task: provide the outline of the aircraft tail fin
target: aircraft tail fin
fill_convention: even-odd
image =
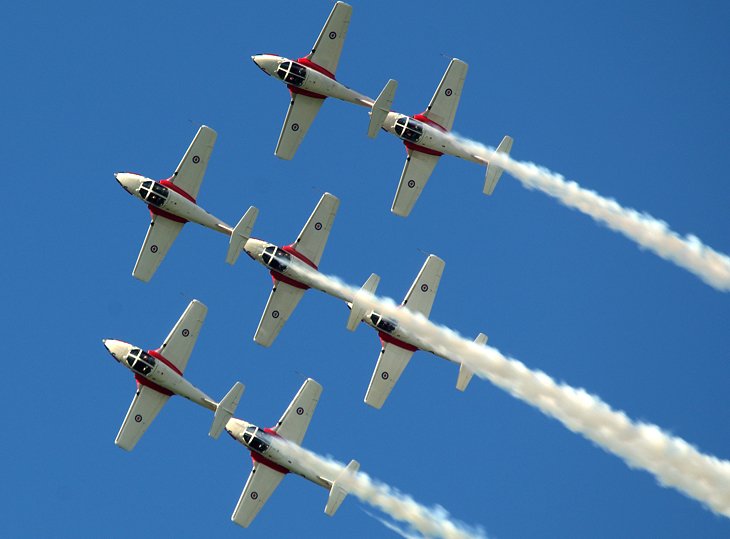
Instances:
[[[396,80],[390,79],[372,106],[370,114],[370,121],[367,135],[371,138],[375,138],[378,132],[383,125],[388,113],[390,112],[398,84]]]
[[[258,215],[258,209],[252,205],[246,212],[232,231],[227,254],[226,262],[231,265],[235,263],[243,247],[250,236],[255,222]]]
[[[330,492],[325,509],[325,513],[329,516],[333,516],[346,497],[349,491],[343,483],[348,477],[354,475],[359,469],[359,464],[356,460],[352,460],[347,466],[339,475],[332,484],[330,488]]]
[[[487,163],[487,168],[483,192],[487,195],[492,195],[498,181],[503,173],[503,169],[499,166]],[[505,136],[497,147],[496,152],[500,153],[509,154],[514,140],[509,136]]]
[[[242,395],[244,391],[245,387],[242,383],[236,382],[232,388],[216,407],[213,423],[208,435],[215,439],[219,437],[228,420],[232,418]]]
[[[362,303],[360,292],[367,292],[371,294],[374,294],[379,283],[380,277],[376,274],[373,273],[367,280],[358,293],[354,297],[351,306],[351,311],[347,323],[347,330],[354,331],[366,313],[368,307]]]
[[[465,391],[467,387],[473,376],[473,372],[466,364],[462,363],[460,365],[458,377],[456,385],[457,389],[461,391]],[[481,332],[476,338],[474,342],[478,345],[485,345],[487,341],[487,336]]]

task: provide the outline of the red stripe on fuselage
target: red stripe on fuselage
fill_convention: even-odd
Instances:
[[[189,222],[183,218],[170,213],[148,204],[148,208],[152,216],[158,215],[179,223],[184,223],[182,224]]]
[[[165,180],[161,180],[159,183],[164,186],[176,192],[182,196],[195,204],[196,204],[196,199],[191,195],[178,186],[173,183],[170,178]]]
[[[289,89],[292,94],[299,94],[314,98],[321,99],[325,99],[327,96],[306,90],[302,89],[296,87],[291,85],[287,85]]]
[[[412,345],[398,339],[387,333],[378,330],[378,334],[382,343],[389,343],[409,351],[414,352],[418,350],[418,348]]]
[[[274,282],[274,286],[276,286],[277,282],[280,281],[299,289],[306,290],[310,288],[308,285],[305,285],[280,273],[273,270],[270,270],[271,277]]]
[[[296,62],[304,66],[312,69],[334,80],[336,80],[335,76],[332,72],[313,62],[307,58],[303,57],[296,60]]]
[[[439,124],[435,122],[427,117],[423,114],[417,114],[413,116],[414,119],[423,123],[425,123],[443,132],[449,131]]]
[[[283,474],[288,474],[289,470],[280,465],[276,464],[259,453],[252,450],[250,451],[252,460],[254,463],[258,463],[268,467]]]
[[[163,356],[156,350],[149,350],[148,353],[153,357],[160,361],[169,367],[174,371],[181,376],[183,375],[182,371],[177,367],[169,360]]]
[[[138,385],[146,386],[160,393],[171,397],[174,393],[163,387],[151,381],[139,374],[135,373],[135,379]]]
[[[304,262],[316,270],[318,269],[317,265],[315,264],[305,256],[294,249],[292,245],[281,246],[282,250],[296,257]]]
[[[435,156],[442,156],[444,152],[441,152],[422,146],[413,143],[405,140],[403,142],[406,147],[411,150]]]

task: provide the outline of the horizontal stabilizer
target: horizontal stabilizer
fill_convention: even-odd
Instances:
[[[378,132],[382,127],[385,120],[392,107],[394,97],[398,84],[396,80],[390,79],[372,106],[370,114],[370,121],[367,135],[371,138],[375,138]]]
[[[368,279],[358,293],[353,297],[353,301],[351,305],[351,311],[347,323],[347,330],[354,331],[365,315],[367,310],[367,305],[363,304],[361,292],[367,292],[371,294],[374,294],[379,283],[380,277],[376,274],[373,273]]]
[[[208,435],[217,440],[228,421],[234,414],[245,388],[242,383],[236,382],[232,388],[217,406],[213,422]]]
[[[235,264],[238,257],[247,240],[249,239],[258,214],[258,209],[252,205],[240,220],[232,232],[227,253],[226,262],[231,265]]]
[[[473,372],[463,361],[460,365],[458,377],[456,386],[458,390],[463,391],[466,389],[473,376]],[[487,340],[487,336],[481,332],[476,338],[474,343],[481,346],[486,344]]]
[[[483,193],[487,195],[491,195],[495,189],[496,185],[502,174],[503,170],[500,166],[487,163],[487,167],[486,176]],[[495,151],[499,153],[509,154],[514,140],[509,136],[505,136]]]
[[[350,476],[358,472],[360,464],[354,460],[352,460],[332,484],[325,509],[325,513],[329,516],[333,516],[348,494],[348,491],[342,483]]]

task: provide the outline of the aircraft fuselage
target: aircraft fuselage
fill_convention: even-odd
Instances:
[[[291,472],[325,488],[330,489],[330,484],[321,475],[312,471],[311,467],[303,466],[293,449],[291,443],[283,439],[270,429],[263,429],[245,421],[233,418],[226,425],[226,430],[230,436],[250,450],[254,461],[283,473]]]
[[[146,385],[165,394],[177,394],[213,411],[217,411],[215,401],[185,379],[177,368],[157,351],[151,350],[146,352],[141,349],[123,341],[105,339],[103,343],[115,360],[134,373],[139,384]]]
[[[439,156],[443,154],[451,155],[480,164],[484,164],[484,159],[474,155],[472,151],[456,140],[442,127],[419,114],[412,117],[395,112],[389,112],[383,125],[383,129],[403,140],[407,147],[417,151]]]
[[[305,58],[294,60],[280,56],[268,54],[251,56],[254,63],[268,75],[281,79],[289,88],[292,93],[298,93],[321,99],[331,97],[362,106],[370,107],[373,102],[370,98],[359,93],[338,82],[330,72]]]
[[[260,263],[269,269],[274,279],[302,289],[314,288],[345,301],[351,301],[351,298],[344,297],[339,291],[327,286],[327,279],[316,279],[321,274],[314,263],[308,260],[291,246],[279,247],[268,242],[253,238],[249,238],[244,245],[244,249],[248,256]]]
[[[428,344],[409,332],[404,328],[398,325],[397,321],[389,318],[384,317],[375,311],[370,311],[362,319],[363,322],[376,330],[379,334],[382,341],[391,343],[406,349],[414,348],[432,353],[440,357],[444,357],[432,349]]]
[[[148,205],[151,213],[160,215],[181,222],[191,221],[222,233],[230,235],[232,227],[221,220],[207,212],[198,205],[192,197],[167,180],[156,181],[134,173],[116,173],[115,177],[125,190]]]

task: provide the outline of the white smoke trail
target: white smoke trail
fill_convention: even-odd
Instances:
[[[670,229],[667,224],[645,213],[622,207],[616,200],[605,198],[593,191],[582,188],[575,181],[568,181],[561,175],[532,163],[518,161],[478,142],[454,135],[455,142],[469,148],[470,152],[504,169],[529,189],[537,189],[557,199],[565,205],[578,210],[612,229],[621,233],[641,246],[693,273],[708,284],[720,291],[730,291],[730,257],[716,251],[702,243],[696,236],[690,235],[682,237]]]
[[[340,296],[356,299],[362,305],[397,321],[400,327],[429,345],[440,355],[459,363],[463,363],[477,375],[490,381],[516,397],[534,406],[547,415],[556,418],[572,431],[579,433],[607,451],[619,456],[631,467],[641,468],[654,474],[661,486],[670,486],[703,503],[716,513],[730,518],[730,462],[703,454],[682,439],[668,434],[655,425],[633,421],[623,412],[614,410],[598,397],[565,384],[559,384],[544,372],[531,370],[518,360],[504,356],[499,350],[490,346],[480,346],[445,327],[436,325],[424,317],[397,305],[389,298],[380,298],[352,287],[333,277],[312,271],[312,278],[326,288],[338,290]]]
[[[397,521],[404,522],[427,537],[440,537],[446,539],[486,538],[482,529],[474,529],[453,520],[445,509],[439,506],[428,508],[423,506],[410,497],[383,483],[373,479],[363,472],[357,472],[338,479],[338,483],[348,492],[364,502],[381,510]],[[297,445],[278,439],[283,443],[288,443],[288,449],[295,457],[298,463],[317,475],[330,479],[339,478],[345,468],[343,464],[331,458],[318,455]]]
[[[401,537],[405,539],[421,539],[424,537],[421,535],[417,535],[414,533],[404,530],[393,523],[386,520],[365,510],[362,511],[367,515],[381,523],[381,524]]]

